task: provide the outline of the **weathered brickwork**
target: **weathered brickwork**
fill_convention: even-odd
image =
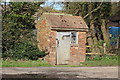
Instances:
[[[46,57],[46,61],[49,61],[47,62],[53,65],[57,64],[56,63],[56,31],[52,31],[51,29],[50,33],[50,37],[49,35],[50,40],[49,47],[50,47],[48,55]]]
[[[56,42],[57,30],[56,30],[57,28],[52,30],[52,26],[49,25],[52,23],[50,20],[51,20],[51,18],[48,22],[48,19],[47,21],[44,15],[42,18],[41,16],[41,20],[37,22],[37,27],[36,25],[37,31],[37,36],[38,46],[41,51],[44,51],[48,54],[45,56],[45,60],[49,63],[53,65],[56,65],[57,61],[57,57],[56,54],[57,56],[56,45],[57,47]],[[85,52],[86,54],[86,33],[85,31],[81,32],[78,31],[78,44],[70,44],[70,57],[69,64],[72,65],[78,65],[81,63],[79,62],[84,62],[86,57]],[[54,22],[53,21],[54,25],[56,26],[56,23]],[[63,32],[66,32],[66,30],[63,30]],[[51,23],[47,23],[49,22],[51,22]],[[74,28],[73,31],[75,31]],[[71,27],[70,30],[71,32]],[[59,27],[61,26],[57,26]],[[58,28],[60,29],[62,28]],[[48,17],[49,19],[49,16]]]
[[[85,60],[85,58],[86,54],[85,56],[86,50],[86,44],[85,46],[86,42],[86,32],[78,32],[78,44],[71,44],[70,51],[70,64],[74,65],[72,64],[77,65],[81,63],[79,62],[84,62]]]
[[[86,32],[79,32],[78,35],[78,39],[79,37],[78,41],[79,47],[78,52],[79,52],[78,56],[79,62],[81,62],[85,61],[86,55],[85,56],[86,50]]]
[[[78,51],[78,45],[71,45],[70,50],[70,63],[69,64],[73,65],[77,64],[77,59],[78,61],[77,57]]]
[[[51,64],[54,65],[56,64],[56,59],[57,61],[56,57],[56,53],[57,55],[56,50],[56,35],[57,31],[53,31],[51,30],[46,26],[45,28],[45,25],[43,29],[43,27],[39,28],[40,33],[39,31],[38,34],[38,45],[40,49],[44,51],[45,51],[45,49],[48,54],[45,58],[46,61]],[[84,62],[85,60],[86,54],[85,56],[86,50],[86,45],[85,47],[86,41],[86,32],[78,32],[78,44],[71,44],[70,47],[71,45],[70,50],[70,60],[69,64],[72,65],[78,65],[81,63],[79,62]]]
[[[48,48],[49,44],[49,37],[50,31],[49,26],[46,26],[46,22],[47,21],[43,20],[39,23],[39,26],[37,28],[37,36],[38,46],[41,51],[45,51],[48,50],[49,46]]]
[[[53,65],[57,64],[56,63],[56,31],[51,30],[47,23],[46,24],[46,20],[44,19],[42,20],[38,23],[37,30],[38,31],[37,34],[38,48],[42,51],[44,51],[49,55],[46,55],[45,60],[49,63]]]

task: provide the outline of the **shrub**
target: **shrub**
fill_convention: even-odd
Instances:
[[[32,42],[28,41],[26,41],[19,43],[15,44],[13,49],[8,51],[8,52],[3,53],[3,56],[2,56],[4,59],[8,58],[15,59],[25,59],[36,60],[40,57],[44,56],[45,54],[45,53],[39,50],[36,45],[35,46]]]

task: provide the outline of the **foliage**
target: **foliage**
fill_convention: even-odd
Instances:
[[[49,13],[62,13],[64,11],[60,10],[57,10],[49,6],[45,6],[47,7],[41,7],[37,13],[37,16],[40,17],[44,12]]]
[[[110,14],[113,15],[118,11],[120,10],[119,6],[120,8],[120,1],[118,2],[112,2],[111,5],[112,5]]]
[[[40,10],[42,10],[42,12],[48,12],[48,13],[50,12],[59,13],[63,11],[52,9],[54,8],[48,7],[44,7]]]
[[[16,58],[19,58],[24,56],[19,54],[23,54],[22,50],[23,51],[24,51],[28,49],[31,49],[31,51],[27,51],[25,55],[32,54],[31,56],[36,54],[37,55],[39,51],[37,49],[34,45],[36,44],[34,38],[33,40],[34,35],[33,33],[33,29],[35,29],[34,17],[33,16],[35,13],[39,8],[40,4],[42,4],[42,2],[38,3],[28,2],[10,2],[10,4],[8,5],[3,5],[3,12],[2,10],[3,17],[3,21],[2,23],[3,27],[2,32],[3,38],[2,36],[3,41],[2,43],[3,49],[2,47],[3,54],[3,58],[6,57],[11,57],[9,58],[13,57],[18,56],[16,55],[21,56]],[[34,52],[35,50],[35,54],[30,52],[32,52]],[[28,42],[33,42],[32,44]],[[29,48],[32,47],[34,48]],[[20,50],[19,52],[17,51]],[[12,55],[14,54],[15,56]],[[26,48],[24,48],[25,46]]]
[[[98,43],[102,43],[100,42],[103,41],[107,44],[106,47],[108,52],[110,48],[108,47],[110,46],[109,42],[110,44],[109,39],[109,29],[107,24],[109,20],[110,14],[111,16],[111,11],[113,10],[112,6],[110,2],[88,2],[90,3],[86,2],[65,2],[64,5],[65,5],[64,8],[65,8],[64,12],[78,16],[82,16],[86,22],[89,28],[89,30],[88,34],[89,34],[87,38],[87,42],[88,42],[87,44],[91,46],[93,46],[95,47],[90,49],[92,49],[91,52],[98,53],[96,52],[100,53],[103,51],[99,52],[102,49],[97,46],[102,45]],[[84,16],[89,15],[86,17]]]
[[[13,49],[12,50],[8,50],[10,51],[6,53],[3,53],[3,58],[6,59],[9,57],[9,58],[17,60],[18,59],[25,59],[36,60],[41,57],[45,56],[45,53],[40,51],[39,50],[35,44],[34,46],[32,42],[23,42],[15,44]]]
[[[91,56],[90,56],[86,56],[86,60],[88,61],[92,60],[93,61],[106,60],[104,61],[109,60],[116,60],[117,61],[118,60],[118,56],[116,55],[112,56],[106,55],[95,55],[93,56],[92,57],[94,58],[91,59]]]

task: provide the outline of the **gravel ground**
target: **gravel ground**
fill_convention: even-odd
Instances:
[[[70,79],[68,80],[73,79],[78,79],[80,80],[80,78],[90,78],[87,80],[90,80],[92,78],[100,79],[101,78],[106,78],[105,80],[107,80],[107,78],[114,78],[112,79],[115,80],[115,78],[118,78],[118,66],[114,66],[112,67],[25,67],[27,68],[21,67],[8,67],[0,68],[0,70],[2,73],[2,77],[5,78],[49,78],[49,80],[52,79],[50,80],[54,80],[51,78],[56,78],[55,80],[59,79],[57,78]],[[44,80],[42,79],[41,79],[39,80]]]

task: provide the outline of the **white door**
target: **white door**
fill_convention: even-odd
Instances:
[[[57,64],[68,64],[69,63],[70,55],[70,32],[57,32],[57,37],[56,41],[57,45]]]

